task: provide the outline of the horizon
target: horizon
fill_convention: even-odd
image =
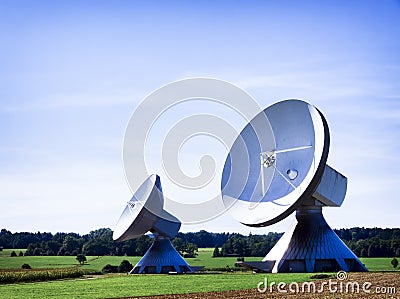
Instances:
[[[122,155],[124,133],[131,115],[145,97],[160,87],[177,80],[195,77],[210,77],[229,81],[248,92],[264,108],[280,100],[292,98],[304,99],[322,111],[329,125],[331,140],[328,164],[348,178],[347,194],[341,208],[324,208],[324,216],[330,227],[399,227],[397,186],[400,181],[400,81],[400,18],[400,1],[354,1],[341,5],[316,1],[298,3],[267,1],[238,2],[235,6],[228,1],[182,4],[176,1],[143,3],[95,1],[39,1],[1,1],[0,6],[0,39],[3,45],[0,58],[0,125],[0,202],[3,210],[0,226],[12,231],[55,231],[88,232],[92,227],[114,228],[125,204],[132,196],[125,177]],[[246,235],[286,231],[294,220],[293,214],[277,224],[262,228],[246,227],[235,220],[228,212],[206,223],[182,226],[181,232],[205,230],[214,232],[231,231]],[[170,126],[194,109],[215,114],[228,119],[240,129],[243,124],[226,110],[203,104],[174,110],[163,121]],[[196,149],[196,144],[189,144],[181,157],[185,172],[195,176],[199,171],[198,157],[191,159],[193,154],[214,149],[217,157],[222,151],[211,141],[200,140],[205,145]],[[153,140],[161,140],[165,135],[153,134]],[[185,201],[187,197],[175,193],[178,200]],[[148,160],[154,152],[147,151]]]
[[[94,231],[101,229],[111,229],[113,232],[112,228],[106,227],[101,227],[96,229],[95,229],[88,231],[90,232],[83,233],[79,233],[71,231],[59,231],[55,232],[49,231],[12,231],[6,228],[0,228],[0,230],[4,229],[11,232],[12,234],[21,233],[49,233],[53,235],[57,234],[58,233],[63,233],[68,234],[73,233],[77,234],[81,236],[87,235]],[[222,233],[229,234],[240,234],[244,236],[253,235],[266,235],[269,233],[275,233],[282,234],[286,232],[284,231],[270,231],[266,233],[254,233],[250,232],[249,234],[245,234],[236,232],[224,231],[226,232],[217,232],[209,231],[202,229],[204,230],[194,231],[190,231],[184,232],[180,231],[179,233],[187,234],[188,233],[197,233],[201,231],[206,231],[207,233],[216,234]],[[400,229],[400,227],[360,227],[338,228],[334,228],[330,227],[334,230],[349,230],[357,228],[370,229],[381,229],[383,230],[388,229],[392,230],[393,229]],[[152,236],[152,232],[149,232],[144,235]]]

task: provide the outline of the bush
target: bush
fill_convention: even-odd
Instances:
[[[12,257],[16,257],[17,255],[15,251],[12,251],[10,255]]]
[[[110,273],[126,273],[130,272],[133,268],[133,265],[127,260],[122,260],[119,266],[115,266],[110,264],[105,265],[102,269],[101,271],[103,274]]]
[[[220,251],[219,250],[218,246],[215,246],[212,257],[220,257],[221,255]]]
[[[103,267],[101,272],[104,273],[118,273],[118,266],[114,266],[110,264],[108,264]]]
[[[22,251],[20,251],[19,254],[20,257],[24,255]]]
[[[79,253],[76,257],[76,259],[80,264],[84,264],[87,260],[85,256],[86,255],[80,254]]]
[[[391,261],[391,263],[395,270],[396,268],[397,270],[397,268],[399,264],[398,260],[395,258],[394,257]]]
[[[121,273],[126,273],[130,272],[133,268],[133,265],[127,260],[123,260],[122,262],[121,260],[121,264],[118,267],[118,272]]]
[[[32,269],[30,265],[26,263],[24,263],[21,268],[24,269]]]

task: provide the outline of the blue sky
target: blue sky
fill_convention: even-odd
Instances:
[[[331,147],[328,163],[349,178],[347,196],[342,208],[327,208],[325,213],[328,223],[335,228],[359,226],[372,227],[399,227],[397,186],[400,182],[400,30],[400,1],[394,1],[240,1],[200,1],[195,3],[172,1],[2,1],[0,5],[0,198],[1,209],[0,227],[16,231],[74,231],[82,233],[101,227],[113,227],[126,201],[131,195],[124,176],[122,157],[122,146],[125,127],[136,106],[152,91],[169,82],[190,77],[213,77],[229,81],[246,90],[264,107],[282,99],[293,98],[304,99],[318,107],[327,118],[331,132]],[[183,226],[184,231],[200,230],[262,233],[285,230],[294,217],[267,228],[251,229],[239,224],[227,214],[211,222],[196,226]]]

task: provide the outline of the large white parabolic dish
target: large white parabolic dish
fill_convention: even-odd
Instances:
[[[164,210],[163,209],[163,197],[161,184],[159,176],[153,174],[144,181],[127,204],[118,221],[113,234],[113,239],[117,241],[123,241],[138,237],[149,231],[168,237],[174,237],[178,232],[181,224],[178,219]]]
[[[230,211],[233,217],[242,223],[249,226],[264,226],[276,223],[287,217],[299,207],[301,203],[312,195],[321,179],[325,167],[329,149],[329,130],[324,116],[313,106],[301,100],[285,100],[277,103],[267,108],[254,117],[245,127],[235,141],[227,157],[223,170],[221,186],[224,204]]]

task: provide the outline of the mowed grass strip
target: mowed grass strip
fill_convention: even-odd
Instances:
[[[379,271],[393,271],[395,270],[392,265],[391,262],[393,258],[388,258],[382,257],[384,258],[360,258],[360,261],[367,267],[370,272]],[[396,259],[400,260],[400,257]]]
[[[76,256],[24,256],[10,257],[10,254],[4,254],[0,256],[0,269],[21,269],[23,264],[28,264],[34,269],[68,268],[80,266],[80,265],[76,259]],[[93,270],[96,271],[100,271],[106,264],[110,264],[118,266],[122,260],[128,260],[132,263],[137,263],[141,257],[112,256],[87,256],[87,262],[83,265],[83,269]]]
[[[24,256],[10,257],[11,251],[10,249],[5,249],[0,256],[0,269],[20,269],[23,263],[28,263],[33,269],[42,268],[67,268],[79,265],[75,256]],[[235,257],[223,257],[213,258],[212,256],[213,248],[200,248],[196,258],[188,258],[186,259],[189,264],[193,266],[204,266],[208,269],[213,269],[218,268],[220,269],[229,267],[233,268],[237,258]],[[103,256],[99,257],[95,256],[87,256],[87,263],[84,264],[83,268],[92,270],[99,271],[107,264],[109,264],[118,266],[122,260],[127,260],[134,265],[142,258],[138,256]],[[262,259],[261,257],[246,257],[245,261],[258,261]],[[18,255],[20,250],[15,250]]]

